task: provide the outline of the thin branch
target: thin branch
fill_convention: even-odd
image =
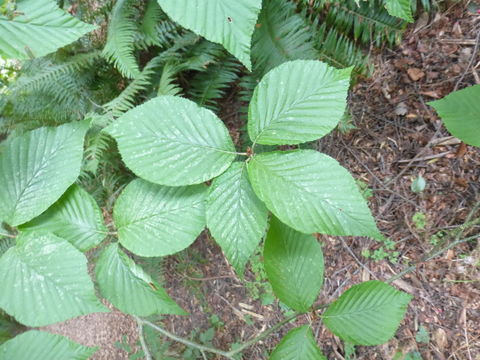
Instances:
[[[297,312],[279,322],[272,327],[264,331],[257,336],[247,341],[236,348],[227,352],[222,350],[196,343],[176,335],[164,329],[149,321],[135,317],[139,321],[143,324],[149,326],[154,329],[173,340],[197,349],[201,352],[208,352],[218,354],[228,359],[235,360],[234,356],[247,348],[264,339],[291,321],[302,315],[308,314],[308,312],[304,313]],[[313,308],[312,311],[316,311],[327,307],[330,304],[322,304]]]
[[[479,234],[472,236],[459,240],[457,240],[442,248],[430,254],[428,254],[412,265],[408,267],[399,273],[391,277],[384,282],[389,283],[394,281],[415,270],[417,266],[434,258],[440,255],[446,251],[460,244],[476,239],[480,236]]]
[[[138,334],[140,342],[145,358],[145,360],[152,360],[152,357],[147,346],[143,333],[143,321],[139,318],[136,316],[133,317],[136,319],[138,327]]]
[[[3,237],[15,239],[16,237],[16,236],[9,234],[0,233],[0,237]]]
[[[173,340],[193,348],[203,351],[217,354],[229,359],[234,360],[230,353],[211,347],[196,343],[176,335],[164,329],[149,321],[143,319],[139,319],[142,323],[152,328]]]
[[[247,348],[260,341],[264,339],[274,332],[284,326],[284,325],[297,318],[299,316],[304,314],[302,313],[296,313],[279,322],[272,327],[266,330],[259,335],[245,342],[235,349],[230,351],[228,354],[231,356],[241,352]]]

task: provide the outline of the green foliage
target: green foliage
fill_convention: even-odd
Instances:
[[[356,345],[372,345],[381,344],[387,341],[392,337],[399,325],[406,311],[408,304],[412,298],[410,295],[401,292],[386,284],[379,281],[370,281],[357,285],[355,285],[345,292],[340,298],[330,305],[322,316],[325,324],[330,330],[342,339]]]
[[[86,360],[92,356],[97,350],[97,348],[86,347],[75,343],[62,336],[57,335],[41,331],[31,330],[20,335],[0,346],[0,359],[25,359],[48,360]]]
[[[58,322],[89,313],[107,311],[95,296],[92,282],[88,275],[86,257],[67,241],[47,232],[45,233],[30,232],[18,236],[16,246],[9,249],[0,259],[0,270],[2,274],[0,285],[3,290],[0,294],[0,307],[23,324],[30,326],[43,326]]]
[[[283,222],[300,232],[307,233],[319,232],[334,235],[343,235],[370,236],[374,238],[381,238],[369,209],[350,174],[333,159],[328,156],[312,150],[294,150],[292,151],[262,153],[253,157],[248,164],[249,176],[256,194],[266,205],[269,210]]]
[[[326,357],[322,354],[315,341],[312,331],[308,325],[305,325],[292,330],[286,335],[284,337],[269,357],[269,360],[326,360]]]
[[[225,48],[245,65],[249,70],[251,69],[250,50],[251,37],[254,30],[255,24],[262,5],[260,0],[250,0],[227,2],[220,0],[178,0],[174,2],[167,0],[158,0],[159,3],[163,10],[176,22],[213,42],[222,44]],[[193,8],[198,11],[192,11]]]
[[[422,212],[417,212],[412,216],[412,220],[415,227],[416,228],[420,230],[424,230],[426,228],[427,220],[426,214]]]
[[[415,337],[417,343],[423,343],[428,344],[430,340],[430,335],[428,331],[424,326],[420,326],[418,331]]]
[[[96,275],[101,292],[112,304],[125,313],[141,316],[147,316],[158,313],[183,315],[187,314],[169,297],[165,290],[119,248],[117,244],[112,244],[101,253],[96,268]]]
[[[277,297],[285,304],[296,311],[305,312],[312,306],[318,295],[323,284],[323,279],[324,263],[322,250],[316,239],[311,235],[303,234],[296,231],[283,224],[277,218],[272,218],[269,231],[265,242],[264,251],[264,255],[265,269],[269,280]]]
[[[205,200],[207,188],[203,185],[199,185],[187,187],[169,187],[153,184],[137,178],[127,186],[115,204],[113,218],[118,231],[119,240],[122,245],[137,255],[149,257],[163,256],[175,253],[190,246],[205,226]]]
[[[140,70],[134,55],[134,41],[137,29],[137,24],[134,17],[135,11],[133,0],[117,0],[112,10],[111,17],[108,28],[108,37],[102,54],[109,60],[113,61],[118,70],[127,78],[137,78],[140,74]]]
[[[297,1],[264,0],[261,15],[261,0],[229,2],[197,0],[135,2],[130,0],[102,1],[94,7],[82,2],[74,15],[98,24],[100,29],[80,42],[70,43],[95,28],[60,10],[52,0],[19,0],[16,8],[2,8],[0,30],[15,26],[19,29],[0,40],[0,52],[24,60],[17,81],[2,81],[0,96],[1,120],[0,135],[9,137],[0,147],[0,220],[5,223],[0,244],[0,307],[24,325],[37,327],[95,312],[107,311],[96,296],[83,252],[93,249],[96,278],[101,295],[125,313],[141,316],[185,313],[161,287],[161,258],[189,248],[206,226],[241,278],[249,258],[254,279],[247,287],[266,304],[272,303],[272,288],[286,313],[311,311],[323,283],[323,257],[321,247],[311,233],[381,237],[366,202],[352,176],[333,159],[314,150],[275,147],[314,141],[329,133],[344,117],[352,65],[357,73],[369,71],[361,46],[370,42],[395,44],[405,23],[389,17],[381,1],[363,2]],[[392,337],[411,297],[377,281],[353,286],[325,311],[324,322],[336,335],[355,344],[378,344]],[[28,332],[0,346],[0,356],[14,357],[26,350],[40,358],[86,358],[94,352],[57,336]],[[237,83],[245,84],[244,99],[251,98],[247,126],[251,142],[246,152],[238,152],[226,126],[212,110],[218,111],[220,100],[235,93],[230,90]],[[308,326],[291,330],[271,354],[271,359],[324,359]],[[222,321],[212,316],[209,330],[195,332],[191,337],[210,346]],[[202,352],[188,348],[182,355],[184,359],[204,357]],[[192,272],[190,257],[177,266]],[[237,58],[253,73],[246,76]],[[49,54],[68,45],[54,54],[33,60],[27,58]],[[167,342],[156,353],[164,355]],[[313,59],[322,59],[340,70]],[[139,350],[132,358],[146,356]]]
[[[412,192],[416,193],[420,193],[424,191],[426,187],[426,180],[420,175],[419,175],[412,181],[411,188]]]
[[[84,23],[73,17],[59,8],[54,0],[19,0],[16,4],[16,9],[10,16],[4,15],[0,15],[0,32],[3,36],[0,40],[0,54],[8,58],[25,59],[44,56],[55,51],[59,48],[69,44],[86,34],[94,30],[95,26]]]
[[[144,104],[129,111],[105,130],[117,140],[121,155],[127,166],[139,176],[149,181],[163,185],[174,186],[197,184],[209,180],[225,171],[235,158],[235,150],[227,129],[221,121],[213,112],[199,107],[194,103],[186,99],[170,96],[162,96],[151,100]],[[159,110],[163,114],[160,119],[156,115]]]
[[[57,128],[41,128],[7,142],[4,149],[0,154],[0,218],[13,226],[22,224],[41,214],[66,191],[69,186],[75,181],[79,174],[83,150],[84,136],[88,125],[85,121],[63,125]],[[36,149],[33,153],[31,149]]]
[[[99,245],[105,237],[107,230],[103,223],[103,216],[100,209],[94,199],[87,192],[77,185],[72,185],[62,196],[58,201],[51,206],[41,215],[20,227],[21,231],[48,231],[55,235],[69,241],[73,245],[81,251],[86,251]]]
[[[297,60],[279,66],[265,75],[255,89],[249,108],[248,131],[250,138],[254,144],[273,145],[296,144],[314,140],[324,136],[335,127],[343,116],[349,84],[350,74],[350,69],[342,70],[336,70],[323,63],[316,61],[305,61]]]
[[[468,144],[480,147],[480,133],[478,130],[480,126],[480,104],[478,100],[480,96],[480,85],[474,85],[447,95],[445,98],[429,103],[438,113],[450,132],[461,140]]]
[[[245,265],[263,237],[266,229],[268,212],[265,206],[255,194],[249,182],[245,163],[235,161],[226,172],[214,180],[210,188],[206,208],[207,225],[211,233],[221,247],[229,261],[240,275],[243,275]]]

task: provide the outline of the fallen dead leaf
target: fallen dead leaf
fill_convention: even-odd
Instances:
[[[421,79],[425,76],[425,74],[421,69],[417,68],[409,68],[407,71],[407,72],[409,76],[412,81],[417,81]]]
[[[433,339],[436,344],[437,344],[438,348],[442,351],[445,349],[448,344],[448,340],[447,335],[445,330],[441,328],[437,328],[434,332],[433,335]]]

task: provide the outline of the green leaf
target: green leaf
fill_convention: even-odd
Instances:
[[[276,296],[285,304],[291,308],[300,312],[307,312],[314,303],[323,284],[324,261],[322,249],[316,238],[311,235],[300,233],[283,224],[276,218],[272,217],[264,248],[264,262],[266,274]]]
[[[408,294],[397,290],[388,284],[378,281],[369,281],[353,286],[339,297],[339,299],[332,303],[325,312],[322,317],[325,325],[336,335],[344,340],[357,345],[374,345],[383,344],[393,337],[398,327],[406,312],[408,304],[413,297]]]
[[[270,70],[283,63],[288,61],[300,59],[306,60],[314,59],[318,59],[319,55],[315,48],[315,42],[313,37],[317,35],[317,30],[313,31],[306,17],[296,11],[296,4],[282,0],[269,0],[263,2],[263,7],[257,22],[258,24],[252,38],[252,56],[254,73],[264,75]]]
[[[56,51],[58,49],[75,41],[84,35],[96,29],[96,26],[84,23],[69,14],[58,8],[56,0],[16,0],[17,9],[14,16],[10,18],[0,15],[0,54],[6,58],[27,59],[34,57],[40,57]]]
[[[234,162],[226,172],[214,180],[209,190],[206,213],[207,221],[207,226],[215,239],[221,247],[227,258],[239,274],[243,274],[246,263],[255,250],[265,233],[267,222],[268,210],[255,194],[249,182],[245,164],[240,162]]]
[[[106,131],[116,139],[123,159],[128,167],[140,177],[151,182],[171,186],[181,186],[201,183],[219,175],[227,169],[235,158],[235,149],[227,129],[221,120],[212,112],[206,109],[198,107],[194,102],[180,97],[168,96],[159,96],[129,111],[108,127]]]
[[[30,330],[3,344],[0,348],[0,360],[26,359],[43,360],[88,360],[97,350],[97,348],[86,347],[73,342],[62,336],[42,331]]]
[[[303,233],[312,233],[316,232],[333,235],[346,236],[370,236],[376,238],[381,237],[368,207],[351,175],[332,158],[313,150],[296,150],[283,152],[279,151],[255,155],[248,164],[249,177],[253,188],[259,198],[264,201],[268,209],[276,215],[282,222]]]
[[[17,239],[17,245],[9,249],[0,259],[0,272],[2,276],[0,280],[0,307],[22,324],[33,327],[47,325],[90,313],[109,311],[95,298],[93,284],[88,274],[86,257],[68,242],[52,234],[31,232],[20,235]]]
[[[307,324],[293,329],[288,332],[270,355],[269,360],[327,360],[327,358],[323,355],[318,347],[311,330]]]
[[[105,237],[107,230],[103,222],[103,215],[98,205],[91,195],[77,185],[72,185],[62,197],[44,213],[38,217],[20,227],[21,231],[29,231],[42,230],[50,232],[68,241],[77,248],[82,251],[86,251],[92,249],[102,242]]]
[[[256,21],[262,5],[262,0],[256,0],[228,1],[222,0],[158,0],[161,7],[169,16],[173,20],[182,26],[199,34],[210,41],[221,44],[232,54],[236,57],[251,71],[250,47],[251,45],[251,38],[255,28]]]
[[[41,214],[60,197],[77,178],[79,174],[82,160],[84,137],[88,126],[87,122],[74,122],[54,128],[40,128],[27,133],[19,137],[8,140],[0,154],[0,218],[11,225],[16,226],[24,223]]]
[[[127,78],[137,78],[140,74],[140,70],[134,54],[135,48],[135,38],[137,34],[138,27],[134,17],[136,11],[135,6],[135,1],[131,0],[117,0],[111,12],[108,27],[107,41],[103,50],[103,53],[107,60],[114,63],[117,69]]]
[[[118,199],[114,208],[113,218],[118,230],[119,242],[130,251],[140,256],[151,257],[164,256],[173,254],[186,248],[193,243],[205,226],[205,200],[207,187],[203,185],[184,187],[169,187],[153,184],[137,178],[127,186]]]
[[[414,22],[411,5],[411,0],[385,0],[385,6],[388,12],[391,16],[395,16],[409,22]]]
[[[470,145],[480,147],[480,85],[475,85],[452,93],[442,99],[428,103],[438,112],[446,127],[450,133],[464,142]]]
[[[102,252],[96,266],[96,276],[102,295],[116,307],[125,313],[140,316],[149,316],[155,314],[168,314],[187,315],[168,295],[164,289],[157,283],[139,266],[120,249],[117,244],[112,244]]]
[[[298,144],[303,142],[315,140],[327,134],[335,128],[345,112],[346,101],[350,80],[351,68],[339,70],[319,61],[311,60],[295,60],[281,65],[267,73],[255,89],[249,108],[248,131],[251,140],[255,143],[268,145]]]

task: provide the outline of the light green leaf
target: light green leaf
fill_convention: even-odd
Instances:
[[[0,54],[6,58],[27,59],[31,57],[40,57],[56,51],[58,49],[75,41],[84,35],[96,29],[96,26],[84,23],[69,14],[58,8],[56,0],[16,0],[16,15],[11,18],[0,15]]]
[[[314,303],[323,284],[324,261],[322,249],[316,238],[311,235],[300,233],[283,224],[276,218],[272,217],[264,248],[264,262],[266,274],[276,296],[285,304],[291,308],[300,312],[307,312]]]
[[[159,96],[129,111],[108,127],[106,131],[116,139],[123,159],[127,166],[140,177],[151,182],[171,186],[181,186],[201,183],[219,175],[227,169],[235,158],[235,149],[227,129],[221,120],[212,112],[197,105],[191,101],[180,97],[168,96]]]
[[[316,232],[333,235],[346,236],[370,236],[376,238],[381,237],[368,207],[351,175],[332,158],[313,150],[297,150],[284,152],[279,151],[255,155],[248,164],[248,171],[251,184],[257,195],[282,222],[303,233],[312,233]]]
[[[255,194],[249,182],[245,162],[234,162],[226,172],[214,180],[209,190],[206,213],[207,219],[207,226],[215,239],[221,247],[227,258],[239,274],[243,274],[246,263],[255,250],[265,233],[267,222],[268,210]]]
[[[116,307],[125,313],[140,316],[149,316],[155,314],[168,314],[187,315],[168,295],[164,289],[150,277],[147,273],[122,251],[119,248],[117,244],[112,244],[102,252],[96,266],[96,276],[102,295]]]
[[[0,346],[0,360],[20,360],[24,359],[41,360],[88,360],[97,350],[97,348],[86,347],[73,342],[62,336],[35,330],[30,330],[12,339]]]
[[[27,133],[19,137],[8,140],[0,155],[0,218],[11,225],[16,226],[24,223],[41,214],[60,197],[77,178],[79,174],[82,160],[84,137],[89,124],[85,122],[74,122],[54,128],[40,128]]]
[[[205,226],[205,199],[207,191],[207,187],[203,185],[184,187],[169,187],[153,184],[137,178],[127,186],[116,202],[113,215],[120,243],[129,250],[138,255],[148,257],[164,256],[173,254],[186,248],[193,243]]]
[[[78,316],[96,312],[104,312],[108,310],[95,298],[93,284],[88,274],[86,257],[67,241],[52,234],[31,232],[20,235],[17,239],[17,245],[9,249],[0,259],[0,289],[0,307],[22,324],[33,327],[46,325],[66,320]]]
[[[325,325],[336,335],[344,340],[357,345],[374,345],[383,344],[393,337],[398,327],[406,312],[408,304],[413,297],[408,294],[397,290],[388,284],[378,281],[369,281],[353,286],[340,296],[340,298],[331,304],[322,316]]]
[[[232,54],[236,57],[251,71],[250,47],[251,45],[251,38],[255,28],[256,21],[262,5],[262,0],[247,0],[237,1],[215,0],[158,0],[161,7],[169,16],[173,20],[182,26],[199,34],[210,41],[221,44]]]
[[[339,70],[319,61],[311,60],[295,60],[281,65],[267,73],[255,89],[249,108],[248,131],[251,140],[255,143],[267,145],[298,144],[303,142],[315,140],[327,134],[335,128],[345,112],[346,101],[350,80],[351,68]]]
[[[442,99],[429,103],[439,114],[449,132],[453,135],[469,145],[480,147],[480,85],[475,85],[452,93]]]
[[[409,22],[414,22],[411,5],[411,0],[385,0],[385,6],[388,12],[391,16],[395,16]]]
[[[327,360],[318,347],[311,330],[309,326],[307,325],[299,327],[293,329],[288,332],[270,355],[269,360]]]
[[[21,231],[30,231],[41,230],[50,232],[68,241],[77,248],[82,251],[87,251],[101,243],[107,233],[107,229],[103,222],[103,215],[98,205],[91,195],[77,185],[72,185],[62,197],[44,213],[38,217],[20,227]]]

